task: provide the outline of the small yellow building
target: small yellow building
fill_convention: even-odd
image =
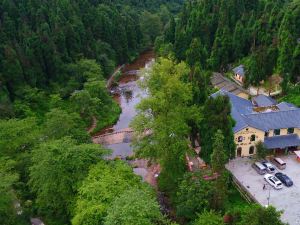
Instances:
[[[223,90],[222,90],[212,95],[227,95],[230,99],[232,107],[231,114],[236,123],[233,129],[235,142],[237,147],[236,150],[236,157],[241,157],[254,155],[256,151],[255,145],[260,141],[263,142],[266,148],[278,152],[283,152],[300,149],[300,109],[292,104],[284,102],[278,104],[275,100],[268,96],[261,95],[257,96],[250,101]]]

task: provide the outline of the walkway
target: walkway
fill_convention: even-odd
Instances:
[[[222,74],[218,73],[213,73],[213,75],[211,78],[211,82],[213,86],[219,89],[225,90],[234,94],[238,96],[243,98],[248,99],[249,95],[249,92],[240,86],[236,83],[225,77]]]
[[[114,78],[116,75],[118,73],[122,70],[125,65],[124,64],[118,67],[107,81],[106,88],[108,88],[108,90],[111,86],[114,80]]]
[[[124,128],[126,129],[119,130],[115,132],[111,133],[108,133],[93,137],[93,142],[97,144],[108,145],[124,143],[128,143],[131,142],[133,131],[131,128]]]
[[[91,126],[87,129],[87,132],[90,134],[94,131],[97,126],[97,118],[94,116],[92,116],[92,122]]]

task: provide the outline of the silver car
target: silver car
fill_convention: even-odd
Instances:
[[[274,173],[276,170],[274,165],[269,162],[262,162],[262,163],[265,167],[267,171],[267,172],[272,173]]]

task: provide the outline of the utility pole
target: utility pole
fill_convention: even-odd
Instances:
[[[268,199],[267,197],[268,201],[267,207],[269,207],[270,202],[270,198],[271,188],[273,187],[269,186],[269,187],[268,191],[269,189],[268,195]]]

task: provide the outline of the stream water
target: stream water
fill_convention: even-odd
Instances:
[[[154,59],[154,55],[153,51],[149,51],[142,54],[132,63],[125,66],[122,70],[122,74],[118,83],[118,87],[114,87],[115,93],[114,98],[120,105],[122,109],[118,122],[113,126],[105,130],[102,134],[106,134],[115,133],[123,130],[129,128],[130,123],[137,113],[135,106],[140,102],[142,98],[146,97],[146,92],[139,87],[137,83],[138,80],[142,79],[140,72],[141,69],[149,69],[153,65]],[[133,153],[132,147],[130,145],[130,141],[125,138],[122,143],[112,144],[105,144],[106,147],[112,150],[112,158],[118,157],[123,158],[132,155]]]
[[[131,120],[137,115],[136,106],[141,100],[147,96],[146,91],[140,88],[137,82],[138,80],[142,81],[143,77],[139,70],[144,69],[145,72],[151,68],[154,62],[154,58],[155,56],[153,51],[149,51],[140,55],[139,58],[132,63],[126,66],[122,70],[122,74],[117,86],[112,89],[115,94],[114,99],[118,102],[122,109],[118,122],[113,126],[102,131],[101,130],[101,135],[120,135],[115,132],[123,131],[129,128]],[[134,173],[142,177],[144,181],[148,183],[152,186],[157,189],[157,176],[160,172],[160,167],[156,164],[149,166],[147,160],[141,159],[130,161],[126,161],[133,166]],[[123,159],[133,154],[133,150],[130,144],[130,140],[124,139],[123,143],[113,144],[105,144],[105,147],[112,150],[112,154],[109,158],[114,158],[118,157]],[[163,213],[171,219],[175,219],[174,213],[170,205],[167,197],[161,192],[157,190],[157,197]],[[114,141],[114,138],[110,139]]]

